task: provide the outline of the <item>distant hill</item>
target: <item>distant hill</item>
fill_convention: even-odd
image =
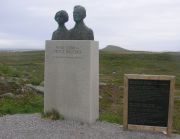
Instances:
[[[102,51],[109,52],[122,53],[126,52],[130,52],[130,50],[125,49],[121,47],[113,45],[106,45],[108,46],[100,50]]]
[[[176,51],[178,52],[165,52],[163,53],[175,55],[180,55],[180,51]]]
[[[139,53],[145,53],[149,54],[154,53],[163,53],[161,52],[157,52],[143,51],[135,51],[126,49],[118,46],[112,45],[106,45],[108,46],[104,48],[99,51],[106,52],[115,53],[119,53],[123,54],[121,53],[125,54],[134,53],[132,54],[136,53],[134,54]]]

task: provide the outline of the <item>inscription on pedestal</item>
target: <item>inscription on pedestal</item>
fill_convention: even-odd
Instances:
[[[74,46],[56,46],[54,52],[54,57],[57,58],[82,58],[82,51],[80,47]]]

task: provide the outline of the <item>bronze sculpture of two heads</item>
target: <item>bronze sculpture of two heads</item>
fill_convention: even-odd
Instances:
[[[73,16],[74,22],[75,20],[75,25],[72,29],[68,30],[65,26],[65,23],[68,21],[69,17],[67,12],[63,10],[60,11],[56,13],[54,18],[55,20],[58,24],[59,25],[57,30],[53,32],[52,39],[53,40],[94,40],[94,35],[92,29],[88,28],[83,21],[86,16],[86,9],[82,6],[78,5],[74,7]]]

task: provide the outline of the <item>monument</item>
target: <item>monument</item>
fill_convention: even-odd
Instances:
[[[175,82],[175,77],[173,76],[161,75],[144,75],[130,74],[126,74],[124,78],[125,78],[124,82],[125,86],[124,101],[124,117],[123,115],[124,123],[124,129],[130,129],[145,130],[152,131],[163,132],[169,135],[170,136],[171,135],[172,125],[172,120],[173,102],[174,104],[173,98],[173,94]]]
[[[81,10],[82,6],[75,6],[74,19],[79,23],[80,27],[73,29],[68,32],[70,34],[68,40],[61,40],[60,41],[61,37],[57,36],[57,40],[46,40],[45,65],[45,83],[44,106],[44,112],[52,111],[54,109],[64,116],[65,119],[75,120],[87,123],[94,123],[99,116],[99,54],[98,43],[97,41],[93,41],[94,37],[92,31],[85,27],[83,23],[85,9]],[[77,9],[78,13],[75,13]]]

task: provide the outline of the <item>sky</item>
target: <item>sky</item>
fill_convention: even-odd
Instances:
[[[0,49],[44,49],[45,45],[45,40],[51,40],[52,32],[57,29],[57,24],[54,19],[54,16],[57,11],[66,10],[69,15],[69,21],[65,24],[68,29],[73,28],[74,24],[72,13],[74,5],[83,5],[86,9],[87,15],[84,21],[87,26],[93,29],[95,40],[99,42],[99,47],[102,48],[108,45],[116,45],[130,50],[161,51],[180,51],[180,0],[1,0],[0,9]]]

